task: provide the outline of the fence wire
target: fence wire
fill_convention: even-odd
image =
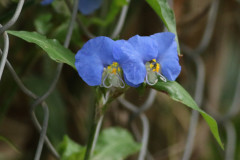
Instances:
[[[1,80],[1,79],[3,72],[6,62],[9,48],[9,38],[7,32],[5,32],[7,31],[3,32],[4,42],[4,47],[2,56],[1,60],[0,69],[0,82]],[[0,26],[1,27],[2,27],[1,23]]]
[[[6,30],[13,26],[20,16],[25,0],[19,0],[17,7],[13,16],[5,25],[0,24],[0,36],[3,36],[4,44],[3,49],[0,49],[1,58],[0,69],[0,83],[5,66],[6,65],[19,88],[27,95],[35,100],[31,107],[32,119],[36,127],[40,131],[40,136],[34,160],[39,160],[41,156],[44,142],[57,160],[61,158],[51,143],[46,135],[48,124],[49,113],[48,106],[45,100],[52,92],[55,88],[61,74],[63,64],[59,64],[57,68],[56,73],[47,91],[42,96],[38,96],[26,87],[18,76],[7,58],[9,50],[9,39]],[[218,12],[219,0],[214,0],[211,5],[206,26],[202,39],[197,47],[193,49],[181,43],[181,48],[184,54],[185,54],[191,58],[197,69],[196,78],[196,88],[194,96],[198,105],[201,106],[203,99],[203,94],[205,82],[205,66],[201,56],[208,46],[212,37]],[[138,107],[130,103],[122,96],[118,98],[119,102],[133,113],[135,118],[139,116],[143,125],[142,135],[140,139],[142,146],[138,159],[142,160],[146,159],[150,160],[154,159],[148,151],[147,147],[149,136],[149,122],[147,117],[144,112],[151,107],[154,102],[156,95],[156,90],[150,90],[149,96],[143,104],[142,106]],[[240,74],[239,72],[237,87],[232,105],[226,114],[216,117],[221,124],[225,127],[227,136],[227,141],[225,159],[228,160],[233,160],[236,147],[236,128],[231,120],[239,111],[239,106],[240,101],[239,97],[240,93]],[[78,0],[75,0],[73,5],[67,0],[65,1],[69,9],[72,13],[71,20],[68,29],[64,44],[64,47],[68,48],[72,35],[73,28],[75,21],[79,24],[85,34],[90,38],[95,37],[84,25],[77,15]],[[193,111],[190,122],[188,136],[187,136],[185,148],[182,159],[185,160],[189,160],[191,156],[193,148],[195,133],[196,133],[199,115],[197,111]],[[112,38],[116,38],[121,31],[124,24],[129,6],[125,5],[122,10],[117,24],[111,36]],[[44,113],[44,118],[41,126],[37,119],[34,110],[39,104],[42,106]],[[100,129],[103,117],[100,120],[98,130]],[[137,128],[138,135],[140,132]],[[133,121],[129,122],[133,124]],[[130,0],[128,0],[129,4]]]
[[[200,55],[201,54],[205,51],[208,46],[212,36],[216,21],[219,3],[219,0],[214,0],[211,5],[210,11],[209,12],[207,24],[201,40],[197,47],[194,49],[192,49],[187,46],[183,44],[181,44],[182,50],[186,55],[190,57],[196,66],[196,78],[195,93],[194,98],[199,107],[201,107],[203,98],[204,87],[205,81],[205,68],[204,63]],[[197,127],[199,117],[199,113],[196,111],[192,111],[192,115],[190,119],[190,122],[188,134],[186,143],[182,160],[189,160],[191,156],[193,148],[194,141]]]

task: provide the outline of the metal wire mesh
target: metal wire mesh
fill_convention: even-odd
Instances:
[[[6,30],[13,26],[20,16],[22,8],[24,4],[24,0],[19,0],[17,7],[13,16],[4,26],[0,25],[0,36],[3,36],[4,42],[4,48],[0,51],[1,55],[0,72],[0,81],[6,64],[13,78],[21,90],[27,95],[35,100],[31,107],[32,113],[32,119],[36,127],[40,131],[40,136],[34,160],[39,160],[41,155],[44,142],[48,145],[47,146],[56,159],[61,158],[54,148],[46,135],[48,124],[49,113],[47,104],[45,100],[52,92],[55,88],[61,74],[63,64],[59,64],[57,68],[56,73],[47,91],[42,96],[38,96],[28,89],[24,85],[7,59],[9,48],[9,39]],[[197,69],[196,78],[196,88],[194,96],[197,103],[200,107],[202,105],[205,80],[205,66],[200,54],[205,51],[209,44],[212,36],[218,12],[219,0],[213,0],[209,13],[208,19],[202,39],[199,44],[194,50],[181,43],[181,48],[184,54],[190,57]],[[132,112],[141,119],[142,125],[143,126],[141,142],[142,142],[142,146],[138,160],[145,160],[147,155],[147,159],[153,159],[150,153],[150,156],[147,149],[148,148],[149,130],[149,124],[148,119],[144,112],[151,107],[155,99],[156,94],[156,90],[151,90],[148,97],[142,106],[138,107],[129,102],[123,97],[118,98],[118,101]],[[227,136],[227,141],[225,159],[230,160],[234,159],[234,154],[236,147],[236,130],[231,120],[239,111],[238,103],[239,105],[240,83],[240,74],[239,72],[237,88],[232,105],[227,113],[218,118],[218,121],[222,123],[226,130]],[[182,159],[185,160],[189,160],[191,156],[195,135],[197,128],[199,113],[193,110],[189,127],[189,131]],[[78,0],[75,0],[73,6],[67,1],[68,6],[72,13],[71,20],[68,29],[64,44],[64,47],[68,47],[71,39],[73,27],[75,22],[75,19],[85,33],[90,38],[95,37],[83,24],[80,19],[76,18],[77,12]],[[124,23],[128,9],[128,6],[124,6],[122,10],[119,20],[111,37],[116,38],[120,33]],[[44,111],[44,119],[41,127],[36,117],[34,111],[40,103]],[[103,116],[102,118],[100,123],[102,123]]]

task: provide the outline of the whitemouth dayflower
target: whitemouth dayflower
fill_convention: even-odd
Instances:
[[[145,66],[145,63],[149,61],[157,56],[157,43],[154,41],[149,37],[141,37],[137,35],[129,39],[128,41],[124,40],[120,40],[116,41],[118,49],[117,48],[113,54],[114,58],[118,61],[123,70],[124,78],[125,82],[129,85],[133,87],[136,87],[143,83],[146,75],[147,74]]]
[[[158,45],[157,50],[158,48],[158,53],[156,57],[155,56],[156,64],[160,66],[159,70],[167,79],[168,80],[173,81],[177,78],[181,71],[181,67],[179,63],[179,59],[177,49],[177,45],[174,34],[170,32],[165,32],[161,33],[157,33],[150,36],[152,38],[156,41]]]
[[[159,76],[164,81],[168,80],[173,81],[177,78],[181,70],[181,66],[179,64],[179,60],[177,50],[177,46],[174,33],[166,32],[164,33],[159,33],[149,36],[141,36],[137,35],[127,40],[120,40],[114,41],[110,38],[101,36],[90,40],[79,50],[75,57],[76,59],[75,65],[81,78],[90,86],[95,86],[99,85],[107,88],[112,87],[124,87],[126,82],[129,86],[138,87],[141,83],[145,82],[150,85],[156,84]]]
[[[79,3],[78,8],[81,13],[85,15],[89,15],[90,14],[100,7],[102,3],[102,0],[79,0]],[[41,3],[43,5],[47,5],[53,2],[53,0],[42,0]]]
[[[173,81],[177,78],[181,70],[181,66],[179,64],[179,60],[177,50],[177,44],[175,40],[175,34],[168,32],[159,33],[149,36],[141,36],[137,35],[132,37],[127,41],[123,40],[117,41],[119,49],[121,48],[120,52],[114,52],[115,59],[123,59],[120,64],[123,68],[123,72],[126,83],[131,86],[136,87],[145,81],[148,85],[153,85],[157,83],[159,77],[164,81],[168,80]]]
[[[93,86],[102,86],[108,88],[113,86],[114,87],[119,87],[124,88],[125,84],[123,80],[122,79],[122,70],[119,65],[117,61],[116,62],[113,56],[113,52],[116,52],[117,49],[115,41],[107,37],[101,36],[90,40],[84,44],[84,45],[77,53],[75,57],[75,65],[80,76],[88,85]]]

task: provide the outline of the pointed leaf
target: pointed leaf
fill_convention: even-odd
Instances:
[[[70,139],[69,137],[65,135],[63,140],[59,146],[58,149],[58,151],[61,157],[61,160],[83,160],[84,158],[85,153],[86,149],[87,148],[83,147]]]
[[[65,63],[69,65],[75,69],[75,64],[74,66],[75,60],[75,55],[68,49],[63,46],[55,39],[48,39],[44,36],[36,32],[18,31],[8,31],[8,33],[18,37],[28,42],[33,43],[37,45],[43,49],[49,56],[52,60],[57,61],[55,62]]]
[[[91,156],[91,160],[123,160],[130,155],[131,155],[139,151],[141,145],[138,143],[136,143],[131,135],[127,130],[120,128],[117,127],[115,128],[104,129],[100,134],[93,155]],[[60,152],[61,158],[63,160],[83,160],[86,149],[86,147],[84,147],[71,140],[68,136],[65,136],[63,141],[60,145],[58,149],[59,154]]]
[[[172,99],[181,103],[199,112],[203,117],[209,126],[211,131],[218,143],[221,147],[222,149],[224,148],[219,135],[218,128],[216,121],[209,115],[199,108],[196,103],[193,99],[189,94],[181,85],[174,81],[168,81],[166,82],[160,81],[153,86],[152,86],[153,88],[159,91],[162,91],[168,94]]]
[[[126,159],[126,157],[137,152],[140,148],[140,144],[136,143],[131,135],[127,130],[121,128],[115,127],[117,128],[111,128],[103,130],[99,136],[96,147],[94,155],[92,158],[92,160],[121,160]]]

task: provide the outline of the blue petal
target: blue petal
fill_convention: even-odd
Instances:
[[[162,73],[168,80],[173,81],[177,78],[181,71],[181,67],[179,63],[179,60],[177,52],[177,43],[173,43],[170,47],[165,53],[165,54],[160,55],[160,60],[159,62],[161,66],[161,69]]]
[[[78,8],[81,12],[82,14],[86,15],[90,14],[100,7],[102,2],[102,0],[79,0],[79,4]]]
[[[157,42],[158,48],[158,54],[164,53],[169,47],[173,42],[175,38],[175,34],[174,34],[170,32],[163,32],[161,33],[157,33],[153,35],[149,36],[152,38]]]
[[[87,55],[91,55],[95,57],[96,58],[100,59],[102,63],[105,67],[113,63],[113,53],[115,48],[116,50],[115,44],[116,46],[115,41],[107,37],[102,36],[98,37],[91,39],[87,42],[84,45],[80,51],[80,54],[78,54],[74,57],[77,59],[79,59],[78,56],[82,54]]]
[[[86,42],[83,47],[79,50],[75,56],[76,62],[75,60],[75,65],[80,76],[88,85],[93,86],[100,85],[101,83],[102,75],[104,67],[105,67],[112,64],[114,60],[113,59],[114,46],[115,44],[113,40],[107,37],[100,36],[102,37],[97,37]]]
[[[145,77],[146,73],[146,69],[144,64],[142,60],[139,56],[139,54],[134,48],[131,44],[124,40],[119,40],[115,42],[117,43],[116,48],[114,53],[113,54],[114,59],[118,62],[123,71],[125,82],[129,85],[133,87],[135,87],[144,82]]]
[[[75,64],[76,67],[80,77],[89,85],[92,86],[96,86],[101,84],[102,76],[102,75],[104,68],[102,64],[100,59],[95,57],[96,56],[89,56],[82,54],[81,53],[81,49],[77,54],[78,59],[76,59]]]
[[[123,63],[121,66],[123,71],[124,77],[125,82],[130,86],[135,87],[139,86],[142,82],[143,84],[146,74],[146,70],[145,65],[140,61],[138,60],[134,61],[136,62],[132,61],[128,63]]]
[[[126,84],[132,87],[136,88],[140,86],[141,84],[136,85],[128,81],[126,77],[125,76],[124,74],[124,80]]]
[[[114,43],[116,43],[115,48],[113,55],[114,59],[119,63],[124,63],[128,61],[135,60],[133,59],[138,59],[139,57],[138,53],[137,52],[130,43],[129,43],[125,40],[118,40]]]
[[[156,58],[159,63],[160,63],[161,67],[161,71],[162,73],[168,80],[173,81],[177,78],[180,73],[181,69],[181,66],[179,65],[179,61],[177,49],[177,44],[175,40],[175,36],[174,34],[169,32],[164,32],[166,33],[158,33],[151,36],[151,37],[157,41],[159,45],[159,49],[157,58]]]
[[[136,35],[132,37],[128,40],[128,41],[140,55],[139,55],[143,61],[145,63],[153,59],[157,56],[158,52],[158,46],[156,42],[156,41],[151,38],[147,36],[142,36]]]
[[[51,3],[52,3],[53,0],[42,0],[41,3],[41,5],[47,5]]]

